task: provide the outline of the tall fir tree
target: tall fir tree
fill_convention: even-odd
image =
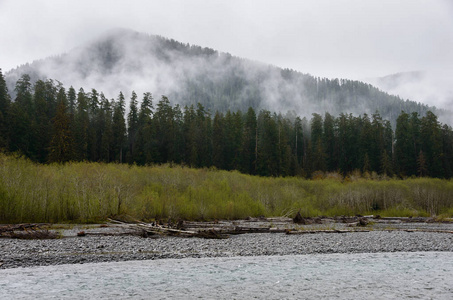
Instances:
[[[10,115],[10,111],[11,103],[10,97],[8,93],[8,89],[4,77],[0,68],[0,151],[9,149],[9,138],[10,140],[9,134],[8,127]]]
[[[109,100],[105,97],[102,92],[100,95],[100,100],[101,112],[102,112],[100,120],[100,160],[104,162],[110,162],[114,159],[113,146],[113,115],[112,106]]]
[[[420,128],[421,140],[422,142],[421,147],[424,155],[425,155],[428,168],[428,175],[432,177],[444,177],[444,170],[442,164],[442,156],[443,156],[441,128],[440,124],[438,121],[437,116],[430,111],[428,111],[425,116],[421,119]]]
[[[137,94],[133,90],[132,93],[129,106],[129,111],[127,119],[128,129],[128,152],[127,159],[128,163],[132,163],[135,156],[136,143],[138,132],[139,123]]]
[[[241,170],[245,173],[252,174],[256,174],[257,149],[257,118],[254,110],[251,106],[247,112],[244,116],[244,125],[242,141],[241,154],[242,169]],[[216,136],[214,133],[214,139]]]
[[[25,74],[17,81],[15,87],[16,97],[11,106],[9,122],[10,144],[10,151],[14,152],[18,152],[30,158],[34,158],[33,137],[34,137],[32,129],[33,128],[34,110],[32,91],[32,87],[29,76]]]
[[[77,109],[76,114],[74,118],[74,128],[73,132],[74,138],[74,145],[75,158],[79,161],[83,161],[88,159],[88,129],[89,125],[88,104],[87,97],[83,89],[84,88],[80,88],[77,97]]]
[[[57,100],[58,104],[56,114],[52,121],[53,121],[53,135],[50,144],[49,159],[48,157],[49,162],[56,162],[60,163],[70,161],[75,157],[73,152],[74,148],[72,134],[70,128],[70,119],[69,115],[67,111],[67,101],[65,92],[64,88],[60,88],[58,93]]]
[[[143,165],[151,162],[154,154],[153,147],[153,138],[154,140],[152,121],[153,106],[152,102],[153,98],[151,93],[145,92],[142,99],[138,116],[138,130],[134,160],[137,164]]]
[[[125,100],[124,96],[122,92],[120,92],[117,100],[114,104],[113,114],[112,121],[113,145],[114,160],[120,163],[124,162],[124,158],[125,154],[124,151],[126,139],[126,125],[124,116],[125,112]]]

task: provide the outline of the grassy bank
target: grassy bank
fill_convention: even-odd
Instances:
[[[0,223],[37,222],[97,222],[118,214],[128,214],[137,218],[147,220],[164,218],[200,220],[219,219],[236,219],[251,216],[293,216],[299,209],[304,216],[326,216],[366,214],[379,214],[383,216],[404,216],[453,215],[453,181],[423,178],[400,180],[371,180],[359,179],[352,181],[337,179],[309,180],[298,178],[271,178],[255,177],[234,172],[200,169],[193,169],[177,166],[140,167],[116,164],[84,163],[71,163],[63,165],[39,165],[22,158],[0,155]]]

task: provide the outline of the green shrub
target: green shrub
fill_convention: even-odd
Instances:
[[[76,163],[41,165],[33,163],[26,159],[0,154],[0,223],[37,222],[88,222],[101,221],[113,215],[129,215],[135,218],[146,220],[171,218],[193,220],[234,219],[263,216],[293,216],[299,211],[305,217],[365,214],[379,214],[383,216],[453,215],[453,182],[449,180],[419,178],[403,180],[391,179],[386,180],[358,178],[342,181],[337,177],[329,176],[319,180],[308,180],[301,178],[282,178],[260,177],[212,169],[195,169],[179,166],[157,166],[143,167],[115,164],[89,163]]]

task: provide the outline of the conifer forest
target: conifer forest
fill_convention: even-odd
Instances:
[[[171,100],[164,96],[156,99],[150,92],[139,96],[133,91],[129,100],[120,92],[116,99],[109,99],[95,89],[88,91],[71,87],[66,89],[61,82],[50,80],[39,80],[32,84],[28,75],[23,75],[15,85],[15,99],[11,99],[2,74],[0,72],[0,146],[5,152],[19,154],[39,163],[60,163],[76,161],[134,164],[139,165],[174,164],[198,168],[215,168],[223,170],[236,170],[246,174],[277,177],[294,176],[314,178],[333,172],[346,176],[354,173],[402,178],[414,176],[421,177],[452,178],[453,172],[453,132],[451,127],[438,121],[437,116],[430,111],[423,115],[401,111],[394,124],[382,118],[378,111],[370,115],[341,114],[337,116],[313,113],[310,119],[302,118],[290,112],[283,114],[266,110],[255,111],[252,107],[245,111],[209,111],[200,103],[188,106],[172,105]]]

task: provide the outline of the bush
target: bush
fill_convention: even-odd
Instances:
[[[395,179],[387,180],[357,178],[343,181],[337,176],[328,176],[324,179],[310,180],[299,178],[277,178],[250,176],[235,172],[219,171],[212,169],[194,169],[177,166],[161,166],[143,167],[114,164],[90,163],[77,163],[38,165],[25,159],[0,154],[0,223],[41,222],[98,222],[114,215],[128,214],[135,218],[146,220],[171,218],[193,220],[234,219],[264,216],[293,216],[298,210],[303,217],[377,214],[388,216],[453,215],[453,181],[427,178],[400,180]]]

